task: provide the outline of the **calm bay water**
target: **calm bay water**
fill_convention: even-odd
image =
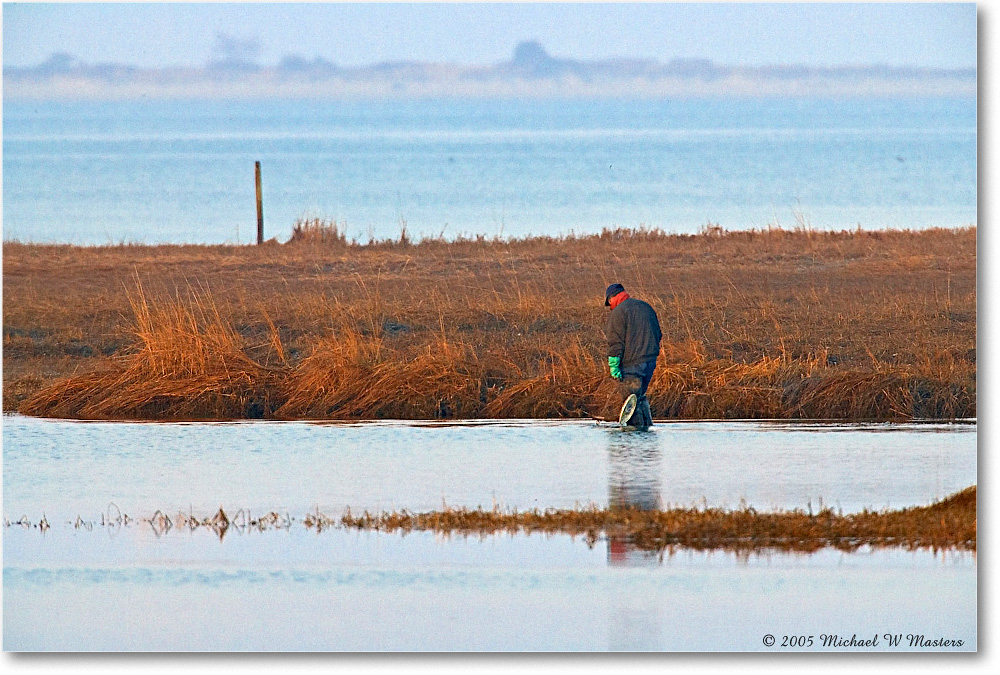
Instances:
[[[52,529],[4,528],[4,649],[13,650],[578,650],[774,651],[762,644],[764,634],[908,635],[963,640],[962,652],[977,646],[977,564],[975,553],[861,549],[850,554],[829,549],[810,555],[764,552],[748,555],[678,549],[660,554],[637,550],[627,541],[532,535],[469,537],[306,529],[305,514],[397,508],[421,511],[449,506],[536,508],[631,504],[647,509],[671,504],[793,509],[829,504],[849,512],[929,503],[977,482],[975,424],[843,425],[752,423],[672,423],[643,435],[589,422],[147,424],[67,422],[4,416],[4,518],[47,516]],[[147,523],[108,528],[95,524],[113,508],[146,519],[158,510],[208,516],[222,505],[229,513],[276,511],[294,518],[290,528],[263,532],[233,528],[221,539],[209,529],[157,531]]]
[[[412,237],[597,233],[603,228],[646,226],[691,233],[711,222],[729,229],[806,224],[818,228],[914,228],[973,225],[977,222],[976,102],[973,98],[876,100],[520,101],[429,101],[378,103],[255,102],[248,103],[192,102],[37,103],[5,102],[3,116],[4,238],[27,241],[102,244],[124,242],[247,243],[257,235],[252,162],[263,162],[266,235],[286,240],[297,217],[313,216],[339,220],[353,239],[398,238],[402,219]]]

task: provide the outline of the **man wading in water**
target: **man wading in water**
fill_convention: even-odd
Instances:
[[[605,332],[608,340],[608,361],[612,377],[620,382],[620,388],[626,399],[621,411],[619,423],[644,429],[652,425],[651,411],[645,395],[656,365],[662,335],[657,315],[648,303],[630,297],[621,284],[615,283],[607,287],[605,305],[609,307],[610,313]]]

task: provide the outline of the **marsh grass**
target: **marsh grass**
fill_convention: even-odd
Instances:
[[[476,509],[445,507],[437,511],[416,513],[405,510],[354,514],[348,508],[340,518],[325,515],[318,509],[300,518],[272,511],[258,516],[240,508],[231,518],[221,506],[211,517],[179,512],[172,518],[158,509],[151,517],[133,519],[119,512],[101,516],[101,526],[120,527],[135,523],[149,525],[158,537],[173,531],[210,530],[221,539],[229,532],[289,530],[295,522],[317,532],[336,529],[369,530],[389,533],[432,532],[444,536],[493,536],[503,534],[566,534],[583,537],[592,547],[601,537],[623,539],[640,550],[658,551],[677,548],[744,552],[775,550],[807,553],[830,547],[850,552],[862,547],[948,550],[977,550],[977,486],[971,486],[938,502],[922,507],[843,514],[830,509],[761,512],[749,507],[733,510],[694,507],[647,510],[620,507],[532,510]],[[44,516],[37,524],[24,515],[17,521],[5,520],[5,527],[48,529],[50,525]],[[92,530],[95,523],[78,517],[73,528]]]
[[[348,315],[329,337],[314,341],[310,354],[294,367],[288,366],[279,335],[269,319],[268,353],[284,365],[267,367],[249,357],[247,343],[204,291],[152,305],[140,285],[131,300],[139,346],[135,352],[123,355],[112,369],[69,378],[39,392],[20,407],[23,414],[88,419],[375,419],[615,417],[620,403],[615,384],[607,376],[602,357],[593,355],[579,340],[565,338],[563,349],[494,344],[486,351],[442,333],[421,344],[395,343],[375,329],[366,335]],[[667,344],[651,384],[649,400],[654,417],[695,419],[782,418],[870,420],[967,417],[974,413],[974,395],[949,383],[898,371],[867,373],[831,368],[818,358],[765,357],[749,364],[710,358],[689,345]]]
[[[60,417],[157,419],[332,418],[610,417],[620,404],[603,355],[603,288],[614,279],[658,309],[664,330],[663,350],[649,396],[657,418],[787,418],[868,420],[971,417],[976,415],[976,229],[909,232],[715,231],[690,236],[616,229],[593,237],[357,243],[343,241],[334,222],[304,221],[301,235],[286,244],[251,247],[174,246],[85,248],[4,244],[4,409]]]
[[[41,391],[22,406],[23,414],[88,419],[224,419],[264,417],[270,410],[271,393],[281,370],[264,367],[247,356],[244,341],[220,312],[218,307],[207,292],[188,289],[189,296],[151,302],[141,284],[137,284],[135,291],[128,296],[135,320],[136,350],[121,356],[112,368],[71,378]]]
[[[511,511],[457,508],[423,513],[397,511],[355,515],[348,512],[338,521],[342,527],[390,532],[430,531],[442,534],[464,536],[527,533],[563,533],[585,537],[592,543],[600,536],[623,537],[639,549],[652,550],[680,547],[701,550],[719,549],[741,551],[767,549],[812,552],[828,546],[850,551],[862,546],[976,550],[977,536],[976,487],[972,486],[930,506],[878,512],[867,510],[859,513],[844,515],[827,508],[814,513],[799,510],[762,513],[752,508],[731,511],[713,508],[676,508],[664,510],[642,510],[631,508]]]

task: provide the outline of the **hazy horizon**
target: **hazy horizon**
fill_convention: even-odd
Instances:
[[[904,4],[613,4],[393,4],[385,3],[333,4],[71,4],[5,3],[3,7],[3,67],[27,69],[46,63],[54,54],[67,54],[85,64],[118,64],[143,69],[194,68],[221,61],[238,61],[270,68],[290,56],[321,60],[346,68],[405,62],[483,66],[506,62],[519,42],[538,41],[554,58],[590,62],[619,58],[668,62],[677,59],[704,59],[725,67],[805,66],[810,67],[878,66],[938,69],[965,69],[977,67],[977,9],[972,3]]]
[[[507,57],[488,64],[425,61],[405,59],[346,65],[331,61],[321,56],[310,56],[292,52],[285,54],[278,63],[261,63],[256,59],[242,57],[236,52],[210,59],[201,64],[154,66],[141,66],[134,63],[112,61],[100,62],[87,61],[70,52],[63,50],[52,52],[41,62],[22,66],[3,64],[4,72],[24,74],[52,74],[77,68],[82,69],[120,68],[139,72],[224,70],[228,68],[265,70],[293,68],[314,65],[334,66],[346,71],[360,71],[398,65],[441,66],[456,68],[487,68],[515,62],[517,49],[526,45],[538,45],[544,50],[545,56],[555,61],[576,63],[584,65],[598,64],[633,63],[667,66],[671,65],[700,64],[726,69],[738,69],[762,71],[796,68],[818,71],[880,70],[885,72],[902,71],[919,73],[926,72],[965,74],[977,71],[977,65],[952,67],[900,64],[892,65],[880,62],[833,65],[810,65],[802,63],[781,63],[736,66],[722,63],[710,58],[694,57],[675,57],[668,60],[626,56],[586,59],[566,58],[552,53],[542,44],[533,40],[525,40],[512,47]],[[230,42],[232,37],[219,35],[219,41]]]

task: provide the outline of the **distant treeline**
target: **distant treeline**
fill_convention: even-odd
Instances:
[[[530,95],[547,97],[568,96],[606,97],[614,96],[755,95],[976,95],[977,77],[976,68],[950,69],[878,65],[863,66],[819,67],[798,65],[726,66],[707,59],[674,59],[666,63],[655,60],[621,58],[597,61],[554,58],[538,42],[519,43],[509,61],[482,66],[409,62],[391,62],[345,68],[325,59],[288,55],[275,65],[265,66],[244,57],[228,57],[211,61],[201,68],[182,67],[147,69],[116,63],[87,64],[66,53],[57,53],[35,67],[4,67],[4,97],[16,99],[134,97],[145,96],[177,98],[208,96],[222,98],[251,96],[321,98],[351,97],[470,96],[501,97]]]

